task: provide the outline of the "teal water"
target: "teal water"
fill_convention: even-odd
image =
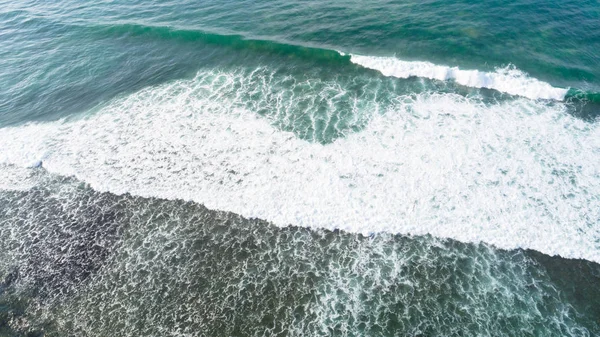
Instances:
[[[324,5],[312,3],[262,2],[195,3],[172,1],[156,5],[112,2],[8,3],[2,5],[2,83],[2,123],[15,123],[32,118],[55,118],[85,110],[118,94],[194,74],[201,66],[214,61],[244,64],[248,58],[254,60],[277,53],[295,54],[293,50],[275,43],[281,43],[378,56],[395,56],[407,60],[429,61],[437,64],[489,71],[511,64],[535,77],[559,87],[568,87],[590,93],[600,93],[598,58],[600,13],[596,2],[565,2],[553,5],[539,2],[487,3],[462,2],[450,5],[434,1],[426,3],[396,3],[385,1],[369,4],[368,9],[361,3]],[[224,60],[213,54],[221,45],[238,47],[236,55],[230,55]],[[232,34],[264,42],[245,46],[222,35]],[[263,49],[264,54],[247,55],[251,50]],[[315,52],[326,58],[327,51]],[[221,34],[203,37],[203,34]]]
[[[600,54],[600,5],[595,1],[379,2],[259,1],[167,1],[151,4],[139,1],[0,1],[0,336],[600,336]]]

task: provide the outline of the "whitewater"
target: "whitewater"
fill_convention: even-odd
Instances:
[[[396,97],[394,104],[379,112],[363,111],[369,121],[365,128],[325,145],[300,139],[296,134],[276,127],[276,118],[286,118],[286,102],[271,100],[262,103],[276,105],[279,112],[275,117],[260,116],[239,102],[239,84],[270,74],[204,71],[191,80],[181,80],[143,90],[116,100],[83,117],[4,128],[0,134],[0,159],[3,182],[1,188],[23,188],[24,181],[31,186],[31,171],[42,169],[60,175],[77,177],[98,191],[173,199],[192,200],[213,209],[231,211],[247,217],[265,219],[279,226],[295,225],[316,228],[337,229],[365,234],[384,232],[452,238],[466,242],[486,242],[503,249],[526,248],[549,254],[600,262],[600,131],[596,123],[587,123],[568,114],[564,104],[535,101],[522,98],[491,104],[454,94],[423,93]]]
[[[524,72],[511,65],[498,69],[494,72],[485,72],[477,70],[464,70],[457,67],[452,67],[421,61],[406,61],[393,57],[383,57],[356,55],[350,54],[351,62],[380,72],[386,76],[391,76],[399,78],[419,77],[444,81],[453,80],[457,83],[468,87],[493,89],[501,92],[533,99],[545,99],[563,101],[570,89],[554,87],[548,83],[530,77]]]

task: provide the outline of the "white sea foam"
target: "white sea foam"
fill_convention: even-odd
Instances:
[[[390,76],[399,78],[420,77],[444,81],[453,80],[462,85],[470,87],[492,89],[513,95],[521,96],[533,99],[542,99],[563,100],[569,89],[555,88],[547,83],[530,77],[525,73],[512,66],[497,69],[496,72],[484,72],[476,70],[462,70],[457,67],[452,67],[419,61],[405,61],[391,57],[380,57],[356,55],[351,55],[351,62],[366,68],[377,70],[386,76]]]
[[[381,232],[427,234],[470,242],[484,241],[506,249],[521,247],[566,257],[600,261],[600,129],[597,124],[586,123],[566,113],[564,105],[523,99],[492,105],[451,94],[426,94],[401,97],[381,115],[376,114],[365,129],[325,145],[301,140],[292,133],[280,131],[254,112],[235,107],[228,97],[219,96],[216,86],[206,86],[207,81],[187,80],[147,89],[114,102],[85,119],[28,125],[2,129],[0,133],[0,162],[25,167],[43,161],[44,169],[58,174],[76,176],[98,190],[152,197],[193,200],[213,209],[232,211],[247,217],[263,218],[281,226],[294,225],[344,230],[363,233]],[[247,75],[214,74],[226,78]]]

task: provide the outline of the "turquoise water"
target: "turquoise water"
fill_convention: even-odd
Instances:
[[[116,1],[0,2],[0,248],[0,336],[593,336],[600,334],[600,58],[600,4],[594,1],[393,2],[167,1],[155,4]]]

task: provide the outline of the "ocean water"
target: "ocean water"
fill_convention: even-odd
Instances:
[[[370,1],[161,1],[0,1],[0,336],[600,336],[600,4],[595,1]]]

